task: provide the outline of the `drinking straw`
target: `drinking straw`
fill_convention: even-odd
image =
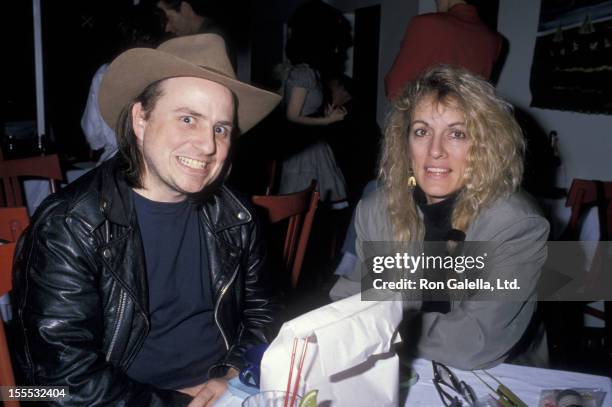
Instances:
[[[293,406],[297,393],[299,382],[301,378],[301,374],[305,359],[308,343],[308,338],[304,338],[304,344],[300,358],[296,379],[291,400],[290,405]]]
[[[287,385],[284,400],[284,407],[288,407],[289,398],[289,394],[291,387],[292,374],[294,365],[296,348],[297,348],[297,344],[298,338],[294,338],[291,356],[290,361],[290,368]]]

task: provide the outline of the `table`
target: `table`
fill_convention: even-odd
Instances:
[[[589,388],[597,388],[606,392],[602,407],[612,407],[612,379],[605,377],[573,372],[537,368],[507,364],[502,364],[487,371],[493,375],[512,390],[516,394],[530,407],[537,407],[541,390],[548,389]],[[404,404],[405,407],[421,407],[442,406],[441,401],[432,381],[433,373],[431,361],[424,359],[416,359],[412,366],[419,376],[417,383],[411,387],[407,398]],[[239,407],[246,394],[240,391],[244,386],[235,378],[230,390],[216,403],[214,407]],[[473,388],[479,398],[487,395],[491,391],[470,372],[451,368],[454,374]],[[486,380],[496,387],[495,383],[484,374],[479,375]]]
[[[603,403],[604,407],[612,407],[612,379],[602,376],[598,376],[579,373],[506,364],[502,364],[494,368],[487,370],[513,391],[529,406],[538,406],[541,389],[591,388],[598,388],[606,392]],[[413,364],[413,368],[419,375],[418,383],[411,387],[404,407],[433,406],[442,405],[440,399],[432,381],[433,377],[432,361],[421,359],[416,359]],[[472,386],[478,397],[484,397],[490,390],[470,372],[451,368],[458,378]],[[486,380],[486,375],[479,375]]]

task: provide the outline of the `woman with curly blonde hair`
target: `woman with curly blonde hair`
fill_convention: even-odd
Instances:
[[[427,187],[432,187],[432,202],[458,192],[452,215],[452,227],[464,232],[480,210],[499,198],[509,195],[517,190],[522,180],[524,144],[522,132],[512,114],[511,106],[495,95],[494,88],[488,83],[462,69],[440,66],[430,71],[406,88],[395,104],[386,129],[380,166],[380,175],[388,200],[388,208],[396,240],[423,240],[423,222],[418,215],[411,187],[407,189],[410,177],[414,177],[429,199]],[[454,111],[459,116],[463,116],[459,123],[447,128],[451,133],[445,137],[432,137],[426,130],[428,123],[415,119],[415,112],[420,104],[422,113],[431,113],[435,117],[441,117],[444,112]],[[448,151],[451,161],[455,151],[460,151],[463,172],[449,168],[421,167],[423,159],[428,165],[446,161],[441,155]],[[447,195],[435,196],[441,188]],[[429,148],[433,151],[422,151]]]
[[[510,105],[498,97],[489,83],[461,68],[437,65],[410,83],[394,103],[385,134],[380,161],[379,187],[360,201],[356,211],[355,224],[357,235],[356,249],[361,261],[360,271],[372,256],[365,248],[371,242],[413,242],[427,248],[430,242],[442,242],[443,255],[457,255],[455,248],[467,251],[468,243],[457,246],[457,241],[487,242],[489,251],[485,271],[451,275],[457,279],[487,276],[488,281],[518,281],[520,286],[511,301],[504,301],[489,290],[464,290],[459,294],[433,295],[425,289],[420,300],[409,306],[418,320],[419,329],[406,318],[404,340],[414,347],[416,355],[465,369],[486,368],[510,359],[543,366],[547,361],[546,343],[542,328],[534,319],[537,280],[546,257],[545,243],[550,227],[528,195],[520,190],[523,171],[523,155],[525,147],[521,130],[514,118]],[[360,280],[364,275],[357,270],[349,279]],[[451,291],[450,280],[446,280],[442,293]],[[422,271],[427,279],[430,271]]]

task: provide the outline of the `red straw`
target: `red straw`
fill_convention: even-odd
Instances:
[[[301,378],[301,374],[305,359],[308,343],[308,338],[304,338],[304,345],[302,349],[302,352],[300,356],[300,360],[297,373],[296,380],[293,391],[292,398],[289,406],[293,406],[297,395],[297,393],[299,382]]]
[[[298,339],[294,338],[293,346],[292,351],[290,362],[290,369],[289,374],[284,401],[284,407],[288,407],[289,398],[289,394],[291,386],[292,374],[294,365],[296,348],[297,348],[297,343]]]

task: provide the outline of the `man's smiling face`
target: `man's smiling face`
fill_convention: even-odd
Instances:
[[[234,120],[234,101],[231,91],[223,85],[202,78],[186,77],[165,79],[161,84],[162,93],[148,117],[138,102],[132,109],[132,118],[133,126],[144,161],[143,188],[136,191],[140,194],[157,202],[176,202],[185,199],[188,194],[200,192],[218,178],[221,172],[229,151]]]

